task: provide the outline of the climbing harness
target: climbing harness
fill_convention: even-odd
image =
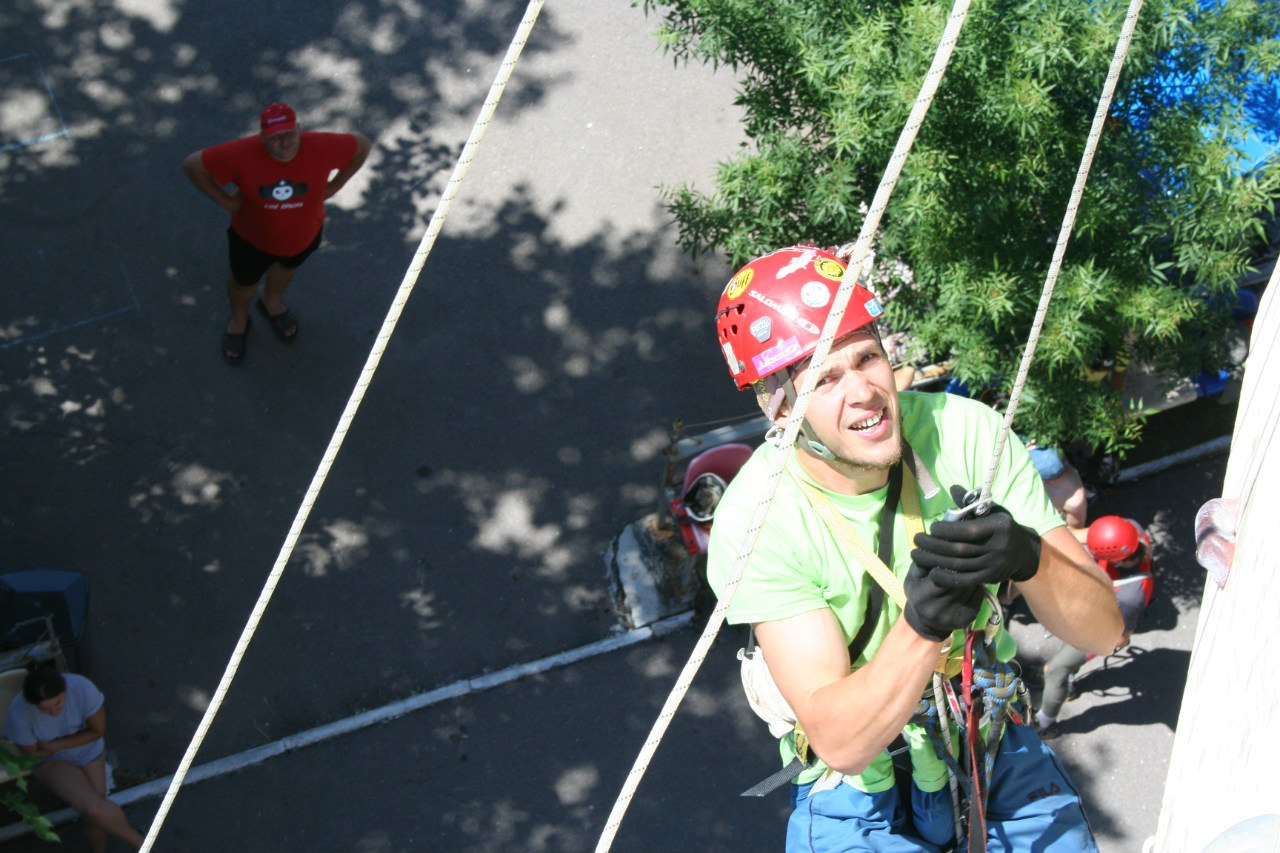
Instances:
[[[150,853],[171,806],[218,711],[290,558],[299,537],[375,372],[436,239],[442,228],[455,195],[467,172],[545,0],[531,0],[509,46],[474,125],[382,325],[310,485],[304,496],[276,560],[233,651],[222,677],[170,784],[144,840],[140,853]]]
[[[596,853],[607,853],[632,797],[671,720],[717,635],[762,528],[790,450],[794,447],[809,401],[862,267],[866,262],[874,234],[951,55],[969,8],[967,0],[956,0],[930,68],[892,154],[852,249],[848,249],[848,263],[805,377],[779,445],[777,461],[767,476],[765,488],[717,606],[658,716],[614,804],[596,848]],[[983,485],[958,515],[983,514],[990,508],[992,483],[1004,450],[1074,224],[1080,200],[1143,1],[1131,0],[1089,133],[1036,312]],[[981,775],[975,771],[965,787],[978,818],[969,817],[970,853],[985,849],[985,819],[981,806]],[[976,765],[980,720],[976,719],[974,697],[965,689],[965,699],[969,704],[965,718],[971,763]],[[946,698],[943,674],[934,674],[934,704],[940,724],[954,697]],[[967,689],[974,687],[973,633],[966,642]],[[953,804],[959,814],[956,774],[951,774]],[[957,817],[957,843],[966,839]],[[992,684],[1004,683],[992,670]],[[994,750],[988,747],[987,752],[993,762]],[[1002,729],[1002,725],[991,723],[991,729]]]
[[[1002,625],[1002,610],[993,592],[984,588],[989,614],[981,635],[968,631],[962,653],[943,652],[935,665],[935,674],[910,721],[922,726],[937,756],[950,770],[952,810],[957,839],[965,839],[972,847],[976,839],[966,838],[965,828],[978,839],[986,838],[983,806],[1005,722],[1024,723],[1015,703],[1021,699],[1026,708],[1025,689],[1012,664],[999,660],[995,653],[995,642]],[[868,606],[861,629],[850,645],[850,659],[856,663],[880,618],[880,603],[886,593],[900,612],[907,602],[902,584],[890,569],[894,520],[900,498],[908,541],[924,528],[915,478],[907,464],[891,468],[887,493],[880,520],[877,552],[873,555],[851,523],[821,490],[796,476],[804,495],[842,546],[856,559],[873,582],[868,594]],[[739,652],[744,688],[753,711],[767,722],[774,737],[792,736],[794,757],[786,766],[741,794],[758,798],[793,780],[817,761],[796,716],[774,684],[751,631],[746,648]],[[814,787],[818,791],[837,783],[841,775],[829,769]],[[957,754],[950,733],[950,721],[954,721],[966,748]],[[908,447],[903,451],[906,458],[914,456]],[[963,800],[970,804],[967,814],[962,808]],[[960,792],[956,780],[961,780],[965,788]]]
[[[866,648],[881,617],[886,591],[900,610],[906,601],[901,582],[892,574],[892,545],[898,505],[904,488],[904,479],[912,480],[910,472],[903,473],[904,465],[900,463],[891,469],[885,501],[880,512],[877,548],[874,556],[825,494],[793,474],[794,478],[827,526],[858,560],[874,582],[869,586],[865,613],[861,627],[850,644],[850,659],[855,662]],[[813,764],[816,756],[811,753],[808,740],[794,713],[775,686],[751,628],[746,647],[738,652],[744,688],[753,711],[768,723],[775,737],[792,735],[795,757],[785,767],[741,794],[745,797],[761,797],[794,779]],[[923,528],[918,499],[909,502],[904,514],[909,537]],[[906,487],[914,491],[915,483],[909,482]]]
[[[1002,622],[1000,605],[990,590],[985,590],[991,612],[982,632],[969,631],[966,636],[960,672],[960,693],[956,693],[954,681],[937,672],[909,721],[924,728],[936,755],[948,765],[957,851],[985,849],[985,801],[994,771],[995,760],[1007,721],[1019,725],[1026,723],[1017,706],[1029,707],[1025,686],[1012,663],[999,660],[995,653],[995,640]],[[964,748],[958,751],[951,735],[953,722]]]

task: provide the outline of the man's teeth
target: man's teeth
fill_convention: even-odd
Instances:
[[[865,430],[877,426],[883,419],[883,412],[859,422],[852,425],[852,429],[859,430]]]

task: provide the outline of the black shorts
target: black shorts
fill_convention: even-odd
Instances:
[[[227,231],[231,277],[241,286],[254,286],[273,263],[279,263],[286,268],[295,269],[320,247],[322,238],[323,228],[319,231],[311,244],[300,253],[292,256],[277,256],[260,250],[228,226]]]

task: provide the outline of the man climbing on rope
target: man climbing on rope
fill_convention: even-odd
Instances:
[[[341,134],[300,131],[294,109],[282,102],[266,106],[260,114],[260,134],[212,146],[188,155],[182,167],[193,184],[232,216],[227,232],[231,273],[226,286],[232,315],[221,339],[223,359],[235,365],[243,360],[250,321],[248,310],[265,273],[266,282],[256,307],[282,342],[293,342],[298,332],[298,321],[280,300],[299,267],[321,245],[325,201],[335,195],[363,165],[372,143],[359,133]]]
[[[736,475],[716,508],[709,549],[708,579],[720,597],[733,594],[727,621],[751,624],[758,649],[747,651],[743,673],[754,708],[780,737],[785,770],[774,777],[794,776],[787,851],[934,851],[938,850],[1096,851],[1078,794],[1054,757],[1026,721],[1010,638],[991,603],[1001,583],[1015,581],[1042,624],[1079,648],[1105,654],[1116,648],[1123,625],[1108,581],[1062,523],[1021,443],[1007,442],[992,485],[990,507],[984,515],[969,507],[958,520],[941,521],[984,476],[1002,424],[999,415],[983,404],[951,395],[898,391],[874,321],[882,308],[873,294],[856,286],[815,386],[802,428],[736,590],[726,589],[779,449],[767,440]],[[846,268],[833,253],[798,245],[753,260],[732,277],[721,298],[716,320],[720,345],[738,389],[751,389],[780,434],[805,382],[822,325]],[[889,747],[902,734],[910,761],[910,804],[900,796]]]

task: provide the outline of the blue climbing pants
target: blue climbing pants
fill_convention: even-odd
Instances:
[[[1097,849],[1077,792],[1056,757],[1030,727],[1008,724],[1003,735],[987,800],[987,850],[991,853],[1096,853]],[[912,788],[915,812],[924,808],[934,813],[925,832],[918,832],[911,814],[900,799],[897,788],[870,795],[842,782],[835,788],[810,795],[811,785],[792,785],[793,812],[788,822],[786,853],[941,853],[952,845],[938,836],[938,810],[945,806],[944,823],[952,821],[949,791],[926,793]]]

